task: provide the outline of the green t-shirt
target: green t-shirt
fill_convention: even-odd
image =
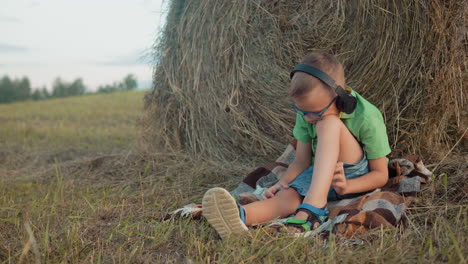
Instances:
[[[357,100],[357,105],[353,113],[349,114],[343,113],[341,119],[351,133],[363,147],[368,159],[374,159],[386,156],[391,152],[386,131],[386,129],[382,115],[378,108],[366,100],[352,89],[351,93]],[[316,153],[317,142],[316,125],[306,122],[303,115],[297,112],[296,121],[293,131],[293,136],[299,141],[308,143],[313,139],[313,151]],[[311,164],[314,164],[314,153],[311,158]]]

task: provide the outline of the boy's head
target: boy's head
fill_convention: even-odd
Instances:
[[[312,52],[303,57],[301,64],[305,64],[319,69],[327,74],[335,80],[336,84],[345,87],[345,79],[343,66],[337,59],[337,58],[330,54],[325,52]],[[335,94],[333,90],[318,79],[308,74],[301,72],[296,72],[293,77],[291,81],[290,92],[290,96],[294,98],[298,98],[317,88],[322,88],[328,90],[332,96]]]
[[[290,95],[294,101],[295,105],[300,109],[307,112],[319,112],[326,108],[336,95],[335,91],[324,83],[315,77],[303,72],[297,71],[294,74],[291,80]],[[335,80],[336,84],[345,87],[345,81],[343,65],[332,55],[324,52],[312,52],[303,57],[301,64],[305,64],[319,69]],[[332,104],[326,112],[329,114],[335,114],[339,112],[336,108],[335,104]]]

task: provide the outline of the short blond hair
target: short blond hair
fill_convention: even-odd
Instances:
[[[327,74],[334,79],[337,84],[344,87],[345,83],[344,71],[343,66],[336,57],[331,54],[324,52],[312,52],[303,57],[301,64],[305,64],[319,69]],[[318,79],[308,74],[300,72],[296,72],[293,77],[291,81],[290,92],[290,97],[297,98],[303,96],[309,92],[315,87],[321,85],[327,88],[334,94],[333,90]]]

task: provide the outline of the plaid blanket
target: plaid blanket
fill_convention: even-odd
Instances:
[[[328,221],[324,223],[317,229],[302,235],[307,236],[325,231],[332,231],[343,237],[351,237],[380,228],[394,228],[400,221],[404,215],[406,209],[420,190],[421,184],[426,184],[430,182],[432,173],[425,167],[421,159],[416,156],[406,156],[399,158],[391,158],[389,164],[389,181],[385,186],[370,193],[354,198],[330,202],[327,205],[330,211],[330,216]],[[276,161],[260,166],[247,175],[244,179],[235,189],[230,192],[241,204],[246,204],[263,199],[263,192],[278,181],[285,173],[289,165],[294,159],[297,140],[294,139]],[[191,203],[170,213],[166,218],[183,217],[191,217],[199,220],[202,216],[202,206],[198,203]],[[280,219],[271,222],[268,226],[277,230],[286,219]]]

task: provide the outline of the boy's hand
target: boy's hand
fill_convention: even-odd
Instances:
[[[331,185],[335,190],[338,195],[342,195],[346,194],[347,185],[347,181],[345,176],[344,173],[343,162],[337,162],[335,170],[334,175],[332,179],[332,183]]]
[[[276,184],[266,190],[263,196],[264,199],[269,199],[273,197],[281,188],[287,189],[289,188],[288,184],[281,182],[283,181],[278,181]]]

